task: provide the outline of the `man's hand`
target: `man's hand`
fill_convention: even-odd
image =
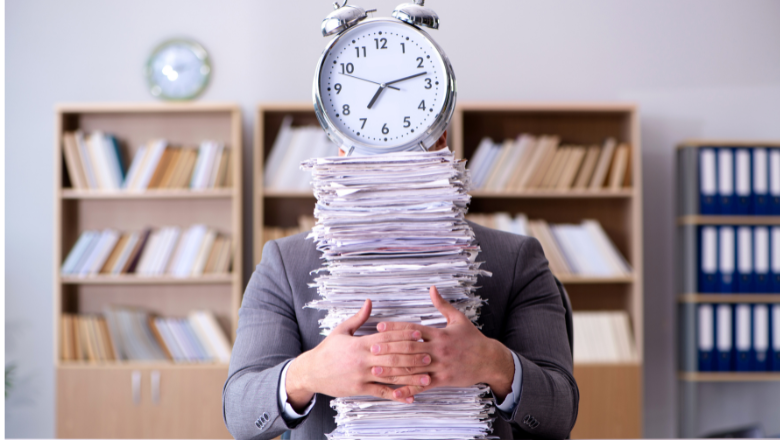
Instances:
[[[459,387],[472,386],[478,383],[487,383],[498,399],[503,400],[511,390],[514,373],[514,362],[511,352],[499,341],[485,337],[466,316],[441,297],[435,287],[430,287],[430,296],[434,305],[448,321],[445,329],[438,329],[415,324],[396,322],[382,322],[378,324],[379,334],[394,334],[400,331],[420,331],[424,342],[399,341],[395,342],[381,342],[375,353],[376,357],[395,355],[401,356],[421,352],[430,353],[433,361],[430,365],[422,367],[410,367],[376,368],[372,371],[378,380],[425,373],[430,374],[432,381],[429,387],[410,384],[394,391],[396,399],[406,399],[428,388],[447,386]]]
[[[285,384],[288,396],[288,401],[297,412],[306,407],[316,392],[335,397],[341,397],[359,395],[372,395],[377,397],[411,403],[413,399],[410,394],[399,393],[395,396],[393,388],[377,382],[411,386],[429,385],[432,379],[422,369],[431,363],[431,356],[423,350],[409,350],[404,353],[385,354],[376,352],[379,347],[386,347],[390,344],[407,344],[419,340],[423,337],[420,331],[416,329],[387,330],[370,336],[354,337],[354,333],[366,322],[370,315],[372,306],[370,300],[366,300],[359,312],[338,326],[315,348],[302,354],[292,361],[288,370]],[[398,374],[382,378],[376,376],[371,372],[400,371],[404,369],[413,369],[421,371],[412,373]]]

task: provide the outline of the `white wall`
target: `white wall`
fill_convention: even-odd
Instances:
[[[780,1],[533,1],[499,0],[491,2],[427,1],[442,19],[441,31],[432,32],[454,63],[461,100],[630,100],[640,103],[644,160],[646,309],[645,434],[652,437],[676,436],[677,400],[674,376],[673,211],[673,147],[679,140],[692,137],[780,138]],[[192,36],[208,49],[215,64],[213,82],[201,100],[238,101],[244,110],[245,164],[251,163],[252,112],[259,101],[308,101],[315,62],[326,42],[319,34],[319,22],[331,10],[330,1],[238,1],[146,0],[124,1],[74,0],[66,1],[8,0],[6,15],[6,138],[7,226],[6,333],[7,361],[17,364],[18,377],[6,405],[7,437],[51,437],[54,433],[54,373],[52,363],[52,152],[54,103],[69,101],[150,101],[141,73],[147,54],[160,40],[177,35]],[[780,402],[778,386],[711,386],[704,387],[700,424],[708,430],[761,420],[769,433],[780,433],[776,410]],[[360,6],[377,8],[386,17],[400,0],[359,0]],[[250,206],[249,180],[245,181],[246,206]],[[250,246],[246,246],[247,267],[251,269]]]

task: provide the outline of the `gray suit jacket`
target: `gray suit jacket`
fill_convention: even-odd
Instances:
[[[295,424],[287,424],[282,417],[278,402],[280,375],[285,365],[299,354],[315,347],[325,338],[319,334],[318,322],[326,312],[302,307],[318,297],[316,289],[307,286],[314,276],[309,273],[323,264],[313,241],[305,239],[305,233],[266,243],[262,259],[249,281],[239,313],[239,323],[227,380],[223,392],[223,417],[230,432],[236,439],[271,439],[292,428],[292,439],[321,439],[335,428],[334,412],[329,405],[331,397],[320,394],[310,414]],[[522,389],[520,402],[510,418],[499,416],[494,425],[494,435],[512,439],[511,423],[530,437],[564,438],[569,435],[577,416],[579,394],[572,372],[572,358],[565,325],[564,307],[541,247],[536,239],[502,232],[471,224],[482,251],[477,260],[485,262],[483,268],[493,273],[492,277],[480,277],[478,294],[488,302],[481,309],[480,321],[484,335],[500,341],[517,354],[522,365]]]

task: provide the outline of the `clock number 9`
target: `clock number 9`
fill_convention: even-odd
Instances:
[[[432,87],[432,82],[430,78],[426,78],[425,80],[426,84],[425,89],[431,89]]]
[[[344,103],[342,110],[342,114],[347,115],[351,114],[349,105],[345,104]]]
[[[387,134],[389,133],[389,129],[387,128],[387,124],[385,123],[382,128],[382,133],[386,135]]]
[[[340,94],[341,89],[342,91],[342,85],[340,83],[336,83],[338,84],[335,84],[334,88],[337,92],[337,94]]]
[[[352,74],[354,71],[354,66],[352,63],[348,63],[347,62],[346,67],[344,63],[341,63],[341,72],[343,75],[346,71],[347,74]]]
[[[408,116],[404,118],[404,123],[403,127],[406,128],[410,127],[411,126],[410,117]]]

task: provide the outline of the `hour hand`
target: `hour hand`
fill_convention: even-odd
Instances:
[[[382,92],[387,86],[385,84],[381,84],[377,91],[370,101],[367,108],[371,109],[373,105],[376,101]]]
[[[350,77],[356,79],[368,82],[379,85],[381,85],[381,83],[362,78],[347,74],[341,73],[339,74]],[[400,90],[399,88],[392,86],[387,86],[387,88],[395,89],[396,90]]]

